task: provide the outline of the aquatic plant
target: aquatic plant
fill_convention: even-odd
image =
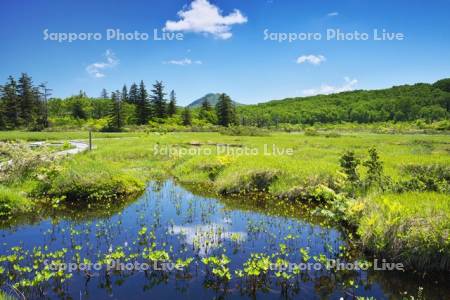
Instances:
[[[231,280],[232,277],[228,266],[231,261],[225,254],[220,255],[222,256],[214,256],[206,257],[201,260],[203,264],[205,264],[207,267],[208,274],[213,276],[218,282],[223,282],[225,283]]]

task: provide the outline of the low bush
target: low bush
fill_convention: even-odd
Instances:
[[[446,193],[450,193],[450,167],[438,164],[422,165],[410,164],[402,167],[402,172],[408,179],[397,182],[393,188],[395,192],[418,191],[430,191]]]

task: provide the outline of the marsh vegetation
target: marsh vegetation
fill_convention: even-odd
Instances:
[[[448,234],[450,228],[449,181],[449,144],[446,135],[402,134],[377,134],[356,132],[254,133],[235,131],[219,133],[98,133],[94,135],[95,150],[70,157],[48,160],[54,148],[30,149],[24,141],[19,145],[11,140],[60,140],[66,137],[84,139],[85,132],[57,133],[1,133],[0,138],[10,142],[2,147],[20,156],[22,165],[3,171],[1,195],[3,248],[1,255],[4,287],[11,286],[30,295],[53,298],[76,295],[82,290],[86,298],[95,298],[110,293],[122,295],[139,285],[143,293],[167,293],[167,285],[172,286],[173,297],[226,295],[241,297],[271,298],[275,295],[315,299],[319,297],[369,297],[402,299],[406,292],[417,297],[418,288],[432,300],[448,293],[443,280],[449,269],[450,253]],[[95,276],[81,272],[51,272],[42,265],[44,259],[66,262],[96,261],[105,264],[118,258],[127,262],[138,260],[151,262],[154,267],[171,261],[183,270],[136,272],[102,272]],[[289,272],[269,269],[267,265],[284,266],[291,262],[320,263],[337,258],[348,261],[370,262],[377,258],[403,264],[409,272],[342,271],[328,270],[308,271],[292,268]],[[292,154],[267,153],[268,140],[279,149],[292,149]],[[396,284],[388,284],[383,278],[397,277]],[[160,151],[169,146],[173,151]],[[5,150],[3,155],[13,157]],[[188,188],[193,194],[178,186]]]

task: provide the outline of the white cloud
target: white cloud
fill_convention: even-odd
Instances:
[[[247,22],[247,18],[238,10],[236,9],[231,13],[227,15],[222,15],[220,8],[208,2],[208,0],[194,0],[189,7],[177,12],[180,19],[179,21],[167,21],[164,28],[169,31],[182,31],[209,34],[220,39],[228,39],[232,37],[231,26],[237,24],[242,24]]]
[[[93,63],[87,66],[86,70],[89,74],[90,75],[95,78],[100,78],[105,77],[105,75],[104,70],[107,69],[112,68],[118,65],[119,61],[115,55],[112,51],[113,50],[107,49],[104,55],[106,59],[106,61]]]
[[[298,57],[296,62],[299,64],[305,63],[307,62],[314,65],[318,65],[327,60],[326,59],[323,55],[303,55],[299,57]]]
[[[305,96],[309,96],[321,94],[330,94],[354,90],[355,87],[359,80],[355,79],[351,79],[348,77],[344,77],[345,81],[343,85],[339,86],[333,86],[326,84],[322,84],[320,88],[310,89],[303,90],[302,92]]]
[[[162,63],[166,64],[170,64],[183,66],[195,64],[202,64],[202,61],[198,60],[196,60],[194,61],[188,58],[183,58],[185,59],[175,60],[165,61]]]
[[[326,15],[330,17],[337,16],[340,14],[338,12],[331,12]]]
[[[224,240],[230,240],[237,238],[238,242],[244,242],[247,238],[247,232],[228,230],[230,226],[228,224],[212,223],[207,225],[180,226],[176,225],[168,229],[169,234],[174,235],[180,235],[188,245],[197,245],[198,254],[201,256],[206,256],[211,251],[219,247]]]

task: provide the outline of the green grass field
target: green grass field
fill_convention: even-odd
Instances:
[[[28,197],[28,205],[33,205],[34,198],[82,199],[87,198],[97,200],[132,195],[142,190],[148,180],[174,177],[181,183],[205,186],[217,193],[228,193],[261,190],[274,196],[279,196],[295,190],[323,185],[333,188],[338,194],[346,179],[340,171],[339,159],[346,150],[353,150],[358,158],[366,160],[368,148],[376,147],[384,167],[384,174],[394,183],[413,179],[415,175],[407,171],[409,166],[439,166],[448,172],[450,164],[450,140],[448,135],[435,135],[348,133],[329,135],[310,136],[300,133],[273,133],[268,136],[229,136],[216,133],[106,133],[94,133],[94,150],[65,159],[58,163],[44,164],[37,173],[32,171],[7,182],[8,188],[1,189],[1,200],[10,206],[12,212],[19,211],[24,204],[24,197]],[[383,189],[364,193],[352,200],[347,212],[354,225],[363,244],[371,251],[395,255],[404,250],[402,260],[424,267],[429,260],[439,261],[437,269],[450,267],[450,205],[447,172],[437,184],[445,189],[434,193],[423,190],[405,193],[382,193]],[[87,139],[87,132],[52,133],[0,132],[0,140],[54,140]],[[360,176],[365,177],[365,168],[359,168]],[[432,235],[424,237],[431,229]],[[413,259],[420,254],[420,260]],[[282,151],[292,151],[291,155]],[[436,252],[439,259],[435,259]]]

